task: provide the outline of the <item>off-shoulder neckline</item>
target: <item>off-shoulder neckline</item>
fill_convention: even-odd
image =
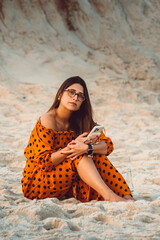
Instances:
[[[51,129],[53,128],[48,128],[43,125],[42,125],[40,117],[39,117],[38,121],[42,127],[53,132],[58,133],[68,133],[75,132],[73,130],[69,131],[66,130],[62,131],[58,131]]]

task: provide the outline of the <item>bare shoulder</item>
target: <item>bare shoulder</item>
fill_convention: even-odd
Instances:
[[[44,114],[40,117],[41,123],[44,127],[49,128],[55,130],[56,128],[55,113],[53,112],[51,113],[46,113]]]

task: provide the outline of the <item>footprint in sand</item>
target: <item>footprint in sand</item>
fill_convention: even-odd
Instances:
[[[120,227],[122,226],[122,223],[115,220],[115,217],[110,217],[103,214],[99,214],[93,218],[98,222],[106,223],[113,226]]]
[[[57,218],[48,218],[44,220],[44,224],[43,227],[47,230],[55,229],[56,228],[61,228],[65,223],[66,225],[66,222]]]

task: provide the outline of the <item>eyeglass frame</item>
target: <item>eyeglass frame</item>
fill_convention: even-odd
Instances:
[[[65,89],[64,91],[68,91],[69,92],[69,90],[74,90],[75,91],[74,96],[72,96],[72,97],[75,97],[77,95],[77,99],[81,102],[85,101],[86,99],[83,93],[76,93],[76,90],[75,89]],[[80,100],[79,97],[80,94],[83,94],[84,97],[84,100]],[[69,95],[69,93],[68,94]],[[71,97],[71,96],[70,97]]]

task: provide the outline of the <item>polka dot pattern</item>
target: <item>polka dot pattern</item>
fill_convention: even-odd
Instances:
[[[101,176],[104,181],[109,188],[118,195],[122,197],[124,197],[126,195],[130,195],[132,196],[131,192],[128,186],[123,177],[119,172],[112,164],[106,156],[107,155],[103,155],[99,156],[98,154],[94,154],[93,160],[97,168],[97,169]],[[76,183],[76,191],[75,197],[81,201],[83,202],[87,202],[93,200],[99,200],[103,201],[104,200],[102,196],[97,192],[86,184],[82,179],[78,178],[78,180]]]
[[[75,161],[69,160],[71,159],[66,159],[57,166],[54,166],[51,160],[51,154],[61,148],[64,148],[71,140],[75,138],[75,135],[73,131],[54,131],[54,130],[45,128],[41,123],[39,118],[32,132],[27,146],[25,149],[24,154],[27,159],[25,167],[23,173],[23,177],[21,181],[22,185],[22,190],[25,197],[31,199],[41,199],[51,197],[55,197],[60,199],[65,196],[66,197],[74,197],[83,202],[87,202],[91,200],[103,200],[102,196],[99,195],[96,191],[91,188],[84,182],[80,178],[77,172],[77,167],[80,161],[83,156],[78,157]],[[93,160],[97,168],[105,183],[115,192],[120,196],[124,196],[131,193],[123,177],[122,176],[109,161],[106,155],[98,154],[94,154]],[[100,138],[100,141],[104,141],[107,145],[107,156],[113,151],[113,145],[111,139],[105,136],[102,131]]]

